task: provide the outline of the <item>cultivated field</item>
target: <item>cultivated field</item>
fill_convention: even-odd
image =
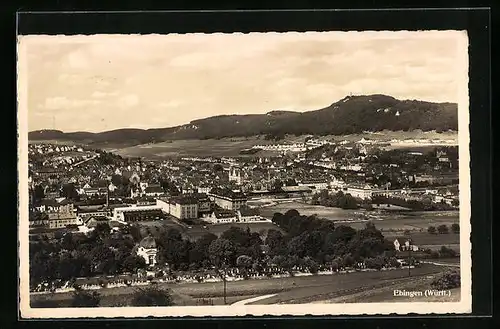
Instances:
[[[408,278],[408,271],[404,269],[387,271],[359,272],[343,274],[308,276],[253,280],[236,281],[227,283],[227,289],[228,303],[233,303],[237,301],[269,294],[278,294],[273,297],[255,302],[255,304],[298,303],[307,303],[326,300],[381,288],[393,285],[395,281],[400,283],[414,281],[416,278],[435,275],[443,271],[446,267],[424,264],[421,268],[412,269],[412,276]],[[221,281],[214,283],[190,283],[180,284],[158,283],[159,287],[172,289],[174,296],[174,301],[179,305],[196,305],[200,299],[212,299],[215,305],[220,304],[223,296],[223,285]],[[137,288],[133,287],[120,287],[118,288],[108,288],[99,290],[102,296],[101,306],[125,306]],[[55,303],[60,307],[68,305],[73,293],[60,293],[49,295],[31,295],[31,302],[40,305],[44,303]],[[389,299],[385,301],[391,302],[393,300]]]

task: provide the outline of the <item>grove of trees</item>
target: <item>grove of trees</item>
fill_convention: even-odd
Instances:
[[[335,194],[331,194],[326,190],[324,190],[312,196],[312,204],[316,205],[320,205],[330,207],[335,207],[345,209],[358,209],[359,205],[355,198],[349,194],[344,194],[341,190]]]

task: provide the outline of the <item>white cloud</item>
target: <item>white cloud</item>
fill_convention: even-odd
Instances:
[[[46,98],[44,103],[42,107],[43,108],[51,110],[56,110],[67,109],[80,108],[86,106],[95,106],[101,103],[97,100],[79,99],[69,99],[63,96],[52,97]]]
[[[134,94],[130,94],[121,98],[120,99],[119,101],[121,106],[130,107],[132,107],[138,105],[139,101],[139,97],[138,96]]]
[[[183,102],[179,100],[172,100],[165,102],[161,102],[157,104],[158,107],[165,108],[173,108],[178,107],[183,104]]]

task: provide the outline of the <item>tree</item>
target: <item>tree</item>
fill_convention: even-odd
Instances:
[[[130,272],[133,273],[140,269],[146,268],[146,263],[143,257],[142,257],[135,255],[130,255],[126,257],[121,265],[123,270],[126,272]]]
[[[342,263],[343,267],[351,267],[355,262],[354,258],[349,254],[343,258]]]
[[[160,289],[156,287],[148,287],[141,289],[137,289],[132,298],[131,302],[132,306],[174,306],[171,290]]]
[[[437,226],[437,230],[439,234],[445,234],[449,233],[449,231],[448,226],[447,226],[444,224]]]
[[[33,198],[35,202],[36,203],[40,201],[45,197],[44,188],[39,184],[34,187],[34,189]]]
[[[219,276],[222,278],[224,286],[224,304],[226,304],[226,282],[227,278],[226,276],[227,268],[235,254],[235,246],[228,240],[223,238],[219,238],[211,243],[209,247],[209,253],[211,261],[215,268]]]
[[[427,230],[429,234],[436,234],[437,231],[435,226],[429,226]]]
[[[451,226],[451,231],[455,234],[459,234],[460,232],[460,225],[456,223],[453,223]]]
[[[239,269],[242,273],[245,278],[248,276],[248,270],[252,268],[253,264],[253,261],[251,257],[246,255],[240,255],[236,260],[236,264]]]
[[[95,307],[99,306],[100,300],[100,295],[99,293],[95,291],[91,292],[87,292],[82,290],[77,289],[73,294],[73,296],[71,302],[71,306],[74,307]]]
[[[64,184],[62,187],[61,196],[71,200],[79,201],[79,196],[74,184],[72,183],[67,183],[69,184]]]
[[[221,237],[213,241],[210,245],[208,249],[211,261],[212,261],[213,265],[219,268],[225,265],[230,263],[235,253],[235,248],[234,244],[230,241]]]

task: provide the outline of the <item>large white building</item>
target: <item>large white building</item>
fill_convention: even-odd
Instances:
[[[156,200],[157,206],[161,208],[163,212],[167,213],[179,219],[191,219],[198,218],[198,200],[191,196],[181,196],[168,199],[164,198],[158,199]]]
[[[147,265],[152,266],[156,265],[156,256],[158,251],[155,239],[153,237],[149,236],[143,239],[139,244],[136,252],[138,256],[142,257],[145,261]]]
[[[241,192],[225,191],[212,190],[207,196],[218,206],[224,209],[231,210],[238,210],[243,207],[247,205],[248,198]]]
[[[113,219],[117,221],[126,222],[127,220],[127,215],[130,214],[144,212],[149,212],[153,211],[158,212],[162,210],[161,206],[155,205],[141,206],[137,206],[133,205],[135,206],[125,207],[118,207],[114,209],[113,210]]]

